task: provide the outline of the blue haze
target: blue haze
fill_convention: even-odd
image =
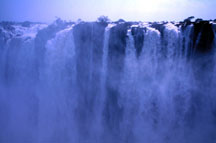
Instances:
[[[216,15],[216,11],[214,9],[216,5],[216,1],[212,0],[150,0],[152,1],[146,0],[0,0],[0,21],[30,21],[51,22],[57,17],[67,20],[76,20],[80,18],[84,20],[91,21],[95,20],[98,16],[104,15],[108,16],[112,20],[118,20],[120,17],[126,20],[143,21],[150,21],[173,20],[178,21],[192,15],[199,18],[208,19],[215,19]]]

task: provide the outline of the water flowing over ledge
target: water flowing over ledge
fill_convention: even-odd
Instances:
[[[4,22],[0,23],[0,128],[0,143],[22,143],[26,142],[37,143],[156,143],[211,143],[216,142],[216,57],[215,53],[216,43],[216,24],[210,21],[202,21],[187,23],[161,22],[126,22],[122,21],[116,22],[85,22],[75,23],[58,20],[49,25],[37,23],[14,23]]]

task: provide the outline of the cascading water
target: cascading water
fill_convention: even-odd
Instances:
[[[152,23],[118,22],[109,23],[101,22],[81,22],[76,24],[57,20],[51,25],[32,23],[11,23],[1,22],[0,27],[0,142],[5,143],[114,143],[210,143],[216,142],[216,74],[215,61],[216,28],[215,24],[209,21],[204,21],[193,23]]]

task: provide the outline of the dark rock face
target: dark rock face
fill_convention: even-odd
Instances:
[[[129,25],[127,23],[123,23],[116,26],[111,29],[110,34],[108,56],[108,72],[106,85],[107,91],[106,101],[105,105],[104,114],[104,119],[108,129],[111,130],[112,134],[117,134],[119,130],[119,124],[121,121],[122,111],[123,109],[118,105],[119,95],[119,88],[121,76],[121,73],[123,69],[124,65],[125,50],[126,46],[127,30]]]
[[[111,29],[110,37],[109,42],[109,58],[110,56],[117,57],[123,55],[125,55],[126,40],[127,34],[127,30],[129,25],[126,23],[122,24],[119,24]]]
[[[201,21],[197,23],[194,23],[193,41],[194,45],[193,48],[194,48],[196,52],[203,53],[210,52],[210,50],[211,50],[214,38],[214,32],[212,28],[212,24],[209,23],[209,21]]]
[[[159,23],[152,23],[151,27],[157,29],[161,34],[162,40],[164,36],[164,32],[165,26],[164,25],[168,23],[166,22],[162,23],[163,24]]]
[[[134,43],[136,50],[137,57],[139,57],[141,53],[143,45],[144,39],[144,33],[145,29],[143,28],[136,27],[132,27],[132,31],[131,31],[134,38]]]

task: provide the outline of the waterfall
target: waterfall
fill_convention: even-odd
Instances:
[[[216,25],[210,21],[202,21],[190,23],[164,22],[88,22],[72,23],[58,19],[53,23],[49,25],[38,23],[14,23],[0,22],[0,137],[0,142],[7,143],[27,142],[38,143],[124,143],[156,143],[189,143],[193,142],[200,143],[207,142],[211,143],[216,142],[216,99],[215,92],[216,78],[215,74],[216,68],[216,56],[215,52],[216,38]]]
[[[54,38],[48,40],[45,46],[44,63],[44,68],[40,72],[40,81],[37,94],[39,98],[39,121],[38,119],[39,125],[39,142],[55,142],[60,134],[64,142],[70,141],[72,140],[69,134],[77,134],[72,130],[75,128],[75,124],[73,121],[73,115],[69,112],[74,112],[77,105],[76,100],[77,100],[76,89],[76,57],[74,40],[73,33],[73,29],[74,25],[66,28],[56,33]],[[59,135],[55,135],[57,130]]]

